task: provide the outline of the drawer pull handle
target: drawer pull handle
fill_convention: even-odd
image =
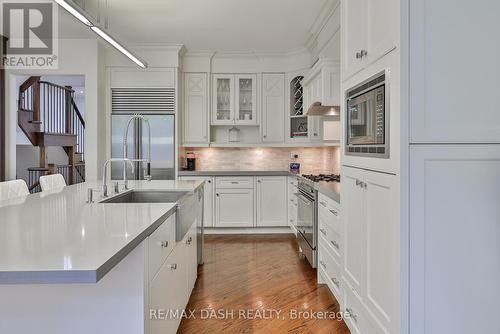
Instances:
[[[320,200],[320,204],[324,207],[326,207],[327,206],[325,202],[321,201]]]
[[[167,248],[168,246],[168,241],[162,241],[161,244],[162,249],[163,248]]]
[[[357,322],[357,316],[351,308],[346,308],[346,310],[350,317],[356,322]]]
[[[338,287],[336,288],[340,288],[340,282],[334,277],[331,278],[331,279],[333,283]]]
[[[171,264],[170,267],[171,270],[176,270],[177,268],[177,264]]]
[[[189,245],[190,245],[192,241],[192,237],[190,237],[186,240],[186,244]]]
[[[327,233],[326,232],[324,229],[320,228],[320,232],[324,235],[326,236]]]
[[[334,210],[329,210],[333,215],[338,216],[338,212]]]
[[[239,182],[237,181],[231,181],[231,184],[239,184]]]
[[[338,249],[339,249],[339,244],[335,241],[330,241],[333,246]]]
[[[320,263],[322,267],[326,269],[326,267],[327,267],[325,263],[321,260]]]

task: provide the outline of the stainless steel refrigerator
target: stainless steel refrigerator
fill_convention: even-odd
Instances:
[[[175,142],[174,138],[175,124],[175,116],[172,114],[155,114],[141,113],[149,121],[151,128],[151,175],[153,180],[167,180],[175,178],[175,171],[174,167],[175,159]],[[148,148],[148,135],[147,124],[140,119],[136,119],[130,124],[128,135],[128,158],[135,159],[147,158]],[[113,158],[123,158],[123,145],[125,128],[130,118],[134,114],[118,113],[112,113],[112,143],[111,154]],[[146,163],[135,162],[135,171],[132,175],[130,168],[127,169],[127,175],[129,179],[143,179],[146,171]],[[123,165],[120,161],[112,163],[111,176],[115,180],[119,180],[123,178]]]

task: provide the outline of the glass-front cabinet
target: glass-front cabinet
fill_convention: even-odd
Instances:
[[[255,74],[238,75],[226,74],[213,74],[213,85],[212,89],[213,93],[212,125],[231,125],[235,124],[244,125],[257,125],[257,105],[256,101],[257,93],[257,79]]]

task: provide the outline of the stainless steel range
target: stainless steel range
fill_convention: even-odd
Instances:
[[[323,181],[330,182],[340,182],[340,176],[333,174],[321,174],[317,175],[301,175],[298,179],[298,192],[296,193],[298,208],[296,224],[297,238],[301,250],[313,268],[317,267],[318,226],[317,192],[314,186],[315,182],[319,182]]]

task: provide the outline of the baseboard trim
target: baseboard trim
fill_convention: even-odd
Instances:
[[[255,227],[241,228],[219,228],[215,227],[211,228],[205,227],[204,230],[204,234],[210,235],[215,234],[294,234],[290,227],[261,227],[253,228]]]

